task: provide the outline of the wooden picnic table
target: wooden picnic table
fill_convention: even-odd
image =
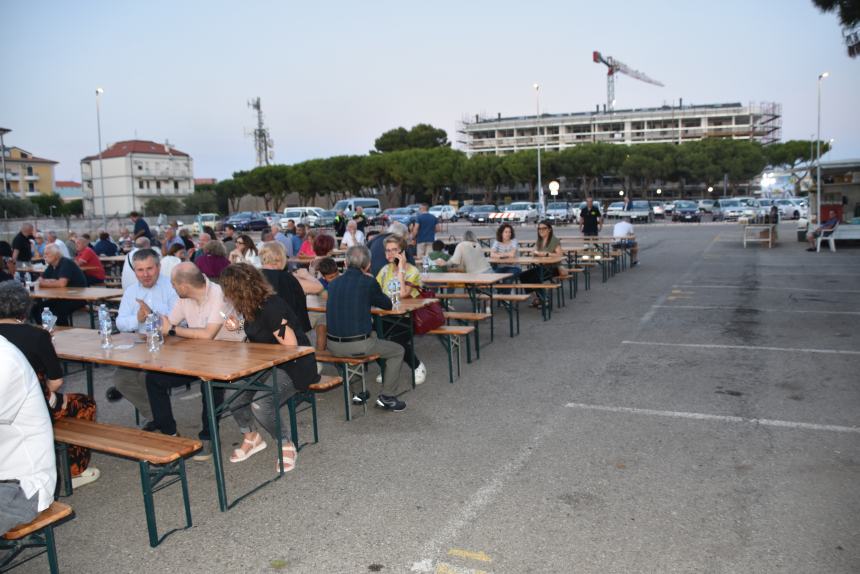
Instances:
[[[443,286],[450,285],[462,285],[472,304],[472,312],[480,312],[480,304],[479,295],[483,289],[490,298],[489,304],[492,308],[493,291],[492,285],[513,277],[513,273],[495,273],[491,272],[479,273],[439,272],[441,273],[425,273],[421,275],[422,284]],[[490,323],[491,341],[494,337],[494,319],[491,314]]]
[[[97,302],[121,298],[123,294],[123,290],[119,288],[97,287],[66,287],[44,288],[38,286],[37,284],[34,290],[30,292],[30,297],[34,299],[55,300],[67,300],[82,301],[86,302],[90,316],[90,327],[95,329],[94,303]]]
[[[228,397],[219,409],[215,408],[212,388],[228,388],[238,391],[251,390],[272,392],[277,403],[277,366],[315,352],[312,347],[288,347],[283,345],[167,337],[160,351],[156,353],[149,352],[145,341],[133,339],[130,348],[119,342],[111,349],[102,349],[99,334],[94,330],[71,328],[57,331],[54,337],[54,345],[58,355],[63,360],[83,363],[87,371],[88,392],[92,395],[92,370],[94,364],[114,365],[138,370],[196,377],[200,380],[208,409],[214,463],[220,510],[225,512],[229,507],[221,457],[218,415],[229,410],[232,397]],[[275,409],[275,426],[279,453],[282,445],[280,434],[280,409]],[[274,479],[268,480],[251,491],[255,491],[280,477],[282,473]],[[268,382],[264,382],[267,375],[272,375]]]

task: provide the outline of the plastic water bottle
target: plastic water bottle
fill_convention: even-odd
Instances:
[[[424,274],[428,274],[430,271],[430,259],[428,255],[425,255],[423,259],[423,263],[422,267],[423,271]]]
[[[110,314],[105,303],[104,303],[99,306],[98,313],[99,325],[102,325],[106,321],[110,321]]]
[[[162,336],[160,330],[160,318],[152,312],[146,317],[145,324],[145,329],[147,340],[147,350],[154,353],[160,351],[162,340]]]
[[[45,307],[41,314],[41,318],[42,326],[50,333],[52,332],[57,320],[57,318],[52,312],[49,307]]]
[[[24,276],[24,280],[25,284],[30,292],[34,292],[35,290],[35,284],[30,273],[28,271]]]

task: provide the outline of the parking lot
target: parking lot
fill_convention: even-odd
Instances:
[[[522,333],[512,340],[503,329],[454,385],[448,383],[444,351],[435,340],[420,340],[417,350],[430,370],[427,382],[402,396],[409,406],[401,415],[374,410],[345,422],[339,393],[320,399],[320,443],[301,450],[296,470],[223,514],[218,511],[211,463],[188,463],[195,528],[175,533],[154,550],[147,543],[135,464],[95,454],[103,478],[68,498],[78,516],[56,530],[61,570],[75,572],[432,572],[436,573],[611,572],[860,572],[860,342],[860,260],[856,246],[816,255],[796,240],[794,222],[785,222],[775,249],[741,247],[741,227],[735,224],[637,224],[641,265],[593,286],[544,323],[535,309],[522,309]],[[227,469],[228,488],[238,493],[272,472],[269,451]],[[181,434],[194,435],[201,405],[195,388],[172,397]],[[160,525],[179,526],[179,494],[168,489],[157,497]],[[99,418],[106,422],[133,423],[131,406],[99,400]],[[232,419],[221,421],[224,447],[241,439]],[[110,368],[96,377],[97,400],[110,384]],[[45,564],[37,559],[17,571],[42,572]],[[534,226],[517,229],[519,237],[534,237]],[[446,233],[461,235],[465,224],[452,224]],[[80,377],[71,377],[69,389],[83,389]],[[556,234],[578,235],[575,227]],[[307,418],[299,430],[308,435]]]

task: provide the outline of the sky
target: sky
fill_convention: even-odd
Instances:
[[[277,164],[338,155],[368,153],[376,137],[390,129],[426,123],[445,129],[454,143],[459,122],[476,114],[533,115],[537,104],[533,84],[539,82],[542,113],[588,112],[606,101],[606,68],[591,61],[595,49],[666,84],[661,88],[620,75],[616,82],[616,108],[650,107],[682,101],[686,104],[776,102],[782,105],[782,139],[810,139],[816,132],[818,74],[829,71],[821,87],[821,138],[835,140],[826,160],[860,158],[860,59],[848,58],[836,14],[819,13],[810,0],[663,0],[639,1],[521,0],[380,0],[311,2],[198,0],[130,2],[100,1],[0,0],[6,66],[0,97],[0,126],[11,129],[4,142],[58,162],[55,179],[80,181],[80,159],[98,152],[95,88],[100,87],[102,144],[137,138],[169,143],[193,157],[195,177],[225,179],[235,171],[254,168],[255,154],[251,132],[257,120],[247,101],[260,96]]]

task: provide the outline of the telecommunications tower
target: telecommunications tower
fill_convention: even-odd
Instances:
[[[256,167],[269,165],[274,156],[272,147],[274,147],[273,141],[270,137],[268,129],[264,125],[260,97],[248,101],[248,106],[256,111],[257,115],[257,126],[253,131],[256,154]]]

